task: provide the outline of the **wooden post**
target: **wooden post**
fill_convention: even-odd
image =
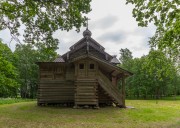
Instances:
[[[122,79],[122,99],[123,107],[125,107],[125,94],[126,96],[125,91],[125,76],[123,74]]]
[[[117,77],[116,76],[112,76],[112,83],[116,88],[117,86]]]

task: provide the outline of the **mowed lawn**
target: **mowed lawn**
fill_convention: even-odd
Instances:
[[[61,107],[39,107],[36,105],[36,101],[22,102],[17,103],[0,105],[0,128],[180,128],[180,100],[175,101],[171,100],[164,100],[158,101],[157,105],[155,100],[127,100],[126,103],[127,106],[134,106],[136,109],[122,109],[114,107],[108,107],[97,109],[77,109]]]

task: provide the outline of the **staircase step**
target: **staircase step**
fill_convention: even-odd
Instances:
[[[122,101],[122,97],[120,93],[117,88],[118,87],[113,86],[111,82],[103,73],[99,72],[98,81],[99,85],[107,92],[105,93],[109,93],[106,95],[108,95],[113,99],[115,104],[122,105],[123,105]]]

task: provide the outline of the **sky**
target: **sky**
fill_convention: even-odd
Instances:
[[[128,48],[132,53],[133,57],[140,57],[143,55],[147,55],[149,51],[148,41],[151,36],[155,33],[155,26],[151,25],[147,27],[138,27],[136,20],[132,16],[132,12],[133,6],[131,5],[127,5],[125,4],[126,0],[92,0],[91,5],[92,11],[86,16],[90,19],[89,22],[89,29],[92,33],[92,38],[102,45],[105,49],[105,51],[112,55],[117,55],[118,58],[119,56],[119,50],[122,48]],[[56,31],[53,36],[58,39],[60,40],[59,48],[57,51],[58,54],[61,55],[69,51],[69,47],[71,46],[83,37],[82,33],[87,28],[83,27],[82,27],[80,32],[78,34],[74,29],[68,32],[64,31]],[[10,36],[9,31],[5,30],[0,32],[0,38],[3,39],[3,42],[7,43],[9,47],[13,50],[15,49],[15,44],[16,42],[14,41],[10,43]]]

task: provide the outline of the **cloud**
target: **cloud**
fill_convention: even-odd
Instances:
[[[138,35],[143,35],[147,37],[152,37],[155,32],[156,28],[153,24],[150,24],[148,28],[146,27],[136,27],[133,32],[133,34]]]
[[[114,24],[118,21],[118,17],[113,15],[108,15],[104,17],[96,21],[97,22],[91,22],[93,23],[89,25],[89,28],[93,29],[91,30],[96,29],[106,29],[110,28],[114,25],[116,25]]]
[[[123,42],[123,40],[125,40],[127,36],[126,33],[127,32],[119,31],[116,31],[112,32],[106,33],[97,38],[98,39],[102,41],[112,41],[112,43],[116,43]]]
[[[0,38],[1,38],[3,43],[6,43],[11,50],[14,51],[16,46],[17,42],[14,40],[11,41],[11,37],[12,38],[10,34],[9,30],[5,29],[5,30],[0,31]]]
[[[79,32],[75,31],[75,29],[71,30],[67,32],[68,31],[63,31],[59,30],[54,33],[53,36],[53,37],[58,39],[60,43],[59,43],[58,47],[60,48],[57,50],[58,54],[62,55],[63,54],[67,52],[68,50],[69,52],[70,45],[71,47],[74,43],[78,42],[82,37],[83,39],[83,34],[82,36],[83,31],[81,31],[86,29],[84,28]]]

